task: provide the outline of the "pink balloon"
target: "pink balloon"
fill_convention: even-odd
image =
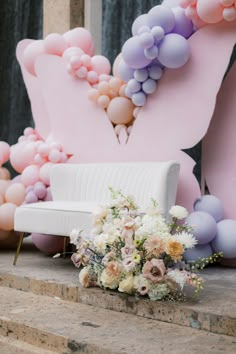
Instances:
[[[6,191],[5,196],[6,201],[10,203],[12,203],[18,206],[22,204],[24,202],[25,196],[25,188],[23,184],[21,183],[15,183],[11,185],[10,185]]]
[[[36,203],[38,202],[38,198],[36,194],[35,194],[33,190],[30,190],[27,194],[25,198],[25,203],[28,204],[32,203]]]
[[[210,1],[202,0],[198,0],[196,8],[199,16],[202,20],[208,23],[217,23],[221,21],[223,17],[223,7],[219,0]]]
[[[63,249],[63,237],[59,236],[48,235],[42,234],[32,233],[31,236],[32,236],[32,240],[35,246],[41,251],[49,255],[52,255],[62,251]]]
[[[14,227],[14,215],[16,207],[16,205],[12,203],[6,203],[0,206],[0,229],[7,231],[9,231],[13,229]]]
[[[49,162],[45,164],[40,168],[40,173],[39,173],[41,181],[43,181],[44,184],[48,186],[49,184],[50,186],[50,170],[54,164],[50,162]]]
[[[28,127],[24,129],[24,133],[23,131],[25,137],[27,137],[31,135],[32,134],[34,134],[34,129],[30,127]]]
[[[105,57],[101,55],[96,55],[91,58],[91,64],[92,68],[98,75],[102,74],[106,74],[108,75],[110,73],[111,67],[109,60]]]
[[[23,56],[23,63],[30,74],[34,75],[35,77],[35,70],[34,66],[36,58],[41,54],[45,53],[44,41],[42,40],[37,40],[32,43],[28,45],[24,51]]]
[[[113,99],[112,99],[108,106],[107,111],[108,116],[112,123],[117,124],[126,124],[130,122],[133,118],[133,114],[134,106],[131,101],[130,99],[123,97],[117,97]]]
[[[12,146],[11,148],[10,159],[11,164],[16,171],[20,173],[28,166],[32,163],[34,162],[34,158],[36,153],[36,149],[35,144],[27,141],[23,141],[25,142],[17,143],[18,144]]]
[[[0,192],[0,204],[1,206],[4,202],[4,198],[2,194]]]
[[[33,185],[37,182],[39,181],[39,166],[35,165],[30,165],[23,170],[21,178],[22,182],[25,186]]]
[[[76,57],[80,58],[81,55],[85,53],[84,52],[81,48],[75,47],[71,47],[67,48],[64,52],[62,57],[64,57],[62,58],[68,62],[72,57]]]
[[[65,40],[62,35],[55,33],[51,33],[46,37],[44,41],[45,49],[48,54],[52,54],[56,55],[61,56],[67,47],[67,45]]]
[[[51,162],[56,163],[58,163],[59,162],[61,158],[60,151],[56,149],[52,149],[49,154],[48,158]]]
[[[0,164],[6,163],[9,159],[10,155],[10,148],[9,144],[3,141],[0,141]]]
[[[43,199],[46,197],[47,189],[44,183],[40,181],[38,182],[34,185],[34,191],[37,197],[42,200]]]
[[[120,78],[119,73],[118,67],[120,62],[122,58],[122,53],[120,53],[115,59],[115,60],[113,64],[112,70],[113,74],[113,76]]]
[[[94,53],[94,49],[92,37],[90,33],[87,29],[80,27],[73,29],[65,33],[63,36],[68,46],[78,47],[82,49],[85,53],[90,55],[91,57]]]
[[[10,177],[10,173],[8,169],[4,167],[0,167],[0,179],[7,180],[9,180],[11,176]]]
[[[38,165],[41,166],[45,163],[48,162],[46,161],[48,160],[43,157],[38,153],[39,154],[36,154],[34,158],[34,162]]]

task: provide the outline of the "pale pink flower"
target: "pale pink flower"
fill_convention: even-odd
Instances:
[[[82,258],[81,254],[75,253],[73,253],[71,257],[71,259],[75,267],[79,268],[81,266],[82,262]]]
[[[166,268],[164,264],[163,260],[159,259],[155,259],[153,258],[152,260],[148,261],[144,264],[142,272],[145,279],[151,280],[149,281],[154,284],[160,282],[163,278],[166,271]]]
[[[132,256],[129,256],[125,258],[122,263],[123,263],[123,265],[126,270],[126,271],[130,271],[134,269],[136,266],[136,264]]]
[[[159,257],[162,252],[163,254],[164,250],[164,245],[165,247],[163,240],[158,236],[149,236],[146,241],[145,240],[144,246],[147,252],[147,256],[152,256]]]
[[[131,256],[134,252],[136,250],[135,246],[126,246],[122,248],[121,249],[122,258],[126,258],[127,256]]]

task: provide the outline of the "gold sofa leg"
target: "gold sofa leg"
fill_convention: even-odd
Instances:
[[[20,252],[24,237],[25,233],[26,232],[22,232],[20,236],[17,248],[14,259],[13,264],[15,266]]]

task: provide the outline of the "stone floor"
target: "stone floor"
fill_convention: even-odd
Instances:
[[[122,353],[148,353],[152,354],[165,353],[236,353],[236,269],[221,267],[210,267],[203,272],[203,277],[206,281],[204,290],[199,299],[194,301],[190,299],[184,303],[153,302],[110,291],[104,291],[98,288],[82,289],[78,283],[78,272],[69,259],[55,259],[44,255],[38,251],[29,243],[24,242],[16,267],[12,265],[14,254],[13,250],[0,250],[0,349],[0,354],[19,353],[36,353],[35,348],[40,348],[37,353],[51,353],[99,353],[103,354]]]

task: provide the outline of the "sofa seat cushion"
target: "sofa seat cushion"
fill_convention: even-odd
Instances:
[[[15,213],[14,228],[16,231],[57,235],[62,236],[69,236],[73,228],[79,228],[85,234],[90,232],[92,228],[92,213],[99,203],[95,202],[65,201],[51,201],[47,202],[41,202],[23,205],[21,207],[17,208]]]

